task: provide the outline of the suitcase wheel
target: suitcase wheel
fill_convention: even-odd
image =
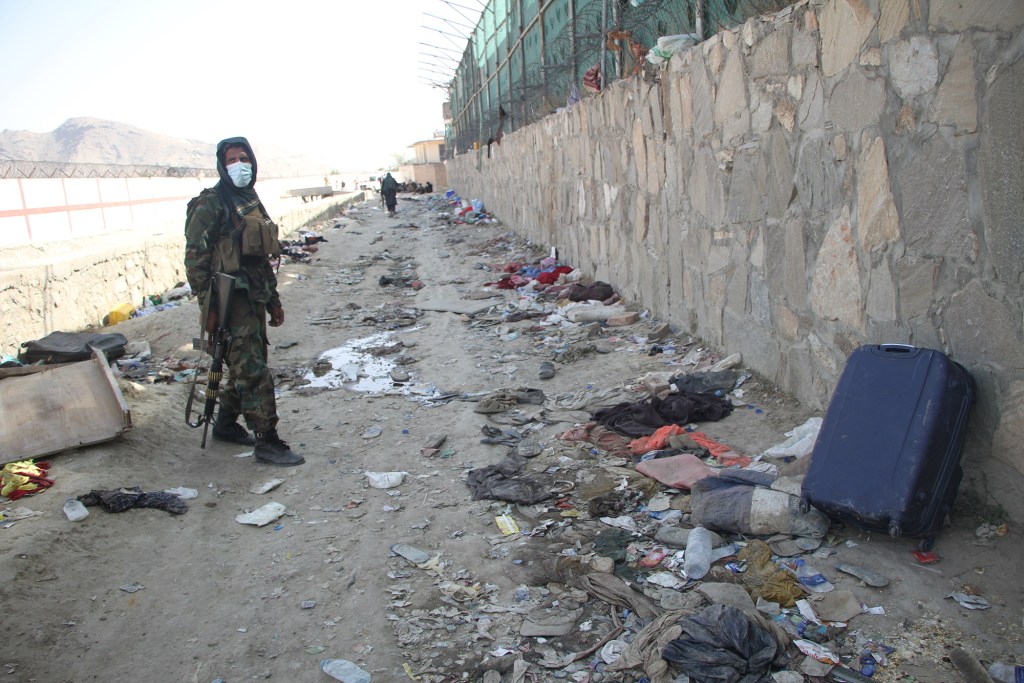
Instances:
[[[799,504],[799,510],[801,514],[807,514],[810,509],[810,505],[809,500],[805,497],[801,497]]]
[[[892,520],[894,521],[890,521],[888,532],[890,536],[894,538],[898,538],[902,533],[902,527],[898,521]]]
[[[918,546],[918,550],[927,552],[933,549],[935,544],[935,536],[928,536],[919,540]]]

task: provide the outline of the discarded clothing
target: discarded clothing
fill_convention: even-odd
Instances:
[[[561,275],[571,273],[574,269],[568,266],[558,266],[552,270],[539,273],[535,278],[541,285],[550,285],[555,283]]]
[[[670,394],[664,398],[655,397],[643,402],[623,403],[594,412],[594,419],[598,423],[634,438],[651,434],[661,427],[672,424],[682,425],[694,421],[717,421],[729,415],[734,408],[728,400],[705,394],[695,394],[681,392]]]
[[[574,442],[579,441],[589,443],[610,454],[620,456],[630,456],[629,441],[627,437],[600,426],[593,422],[575,427],[557,436],[559,440]]]
[[[695,680],[718,683],[757,683],[770,681],[770,666],[779,652],[779,644],[773,634],[735,607],[718,604],[708,607],[699,614],[681,620],[682,635],[668,644],[662,651],[662,658],[678,664],[684,673]]]
[[[472,470],[468,473],[466,482],[471,491],[474,500],[489,499],[532,504],[554,497],[551,477],[543,473],[519,474],[524,466],[526,460],[509,458],[500,463]]]
[[[651,435],[637,438],[630,443],[630,450],[635,455],[642,455],[651,451],[663,449],[668,447],[669,437],[684,433],[683,428],[676,424],[672,424],[660,428]]]
[[[610,284],[600,281],[596,281],[586,285],[578,283],[573,283],[568,290],[568,298],[572,301],[578,302],[591,300],[596,301],[604,301],[610,298],[615,294],[614,290]]]
[[[701,460],[692,454],[685,453],[678,455],[644,461],[636,464],[636,471],[673,488],[690,489],[698,481],[707,477],[716,475],[717,471],[708,466]]]
[[[0,495],[6,496],[13,501],[39,492],[53,485],[54,481],[46,477],[50,464],[44,461],[36,462],[29,460],[7,463],[0,471]]]
[[[88,507],[100,506],[106,511],[112,513],[122,512],[135,507],[160,509],[176,515],[183,514],[188,511],[188,506],[182,499],[175,495],[161,491],[153,492],[144,492],[138,487],[111,490],[94,490],[89,493],[78,496],[78,500]]]
[[[816,538],[822,538],[831,524],[827,516],[812,507],[806,514],[799,511],[799,497],[767,488],[774,478],[769,475],[745,470],[724,470],[716,477],[708,477],[694,483],[691,498],[693,523],[717,531],[728,531],[744,534],[766,535],[779,533]]]
[[[707,449],[716,459],[722,466],[731,466],[736,465],[744,467],[752,462],[751,458],[741,455],[725,444],[712,439],[702,432],[695,431],[688,434],[691,439],[702,447]]]
[[[740,375],[739,371],[732,369],[717,371],[708,371],[674,376],[669,381],[676,386],[677,390],[695,393],[708,393],[720,396],[733,390]]]

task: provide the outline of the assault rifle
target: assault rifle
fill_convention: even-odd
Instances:
[[[213,419],[223,373],[224,356],[232,339],[228,325],[230,302],[236,278],[220,272],[214,273],[212,287],[214,296],[208,296],[201,325],[200,337],[194,341],[194,349],[208,352],[212,346],[212,362],[209,368],[204,409],[194,422],[192,418],[192,407],[195,396],[197,372],[186,404],[186,421],[190,427],[197,428],[203,425],[203,433],[201,448],[205,449],[209,425]],[[204,344],[203,335],[205,333],[208,307],[211,303],[215,303],[218,316],[216,328],[211,338]]]

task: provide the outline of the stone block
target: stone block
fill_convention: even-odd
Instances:
[[[719,81],[714,106],[714,123],[736,130],[736,120],[746,117],[748,122],[746,87],[742,55],[739,50],[733,50],[727,57],[726,64]],[[725,139],[729,139],[732,135],[726,135]]]
[[[942,326],[949,343],[952,354],[965,363],[994,363],[1005,369],[1017,371],[1024,369],[1024,338],[1021,331],[1022,312],[1018,305],[998,300],[986,293],[978,280],[973,280],[964,288],[952,296],[943,314]]]
[[[818,18],[821,36],[822,71],[826,77],[831,77],[841,72],[853,63],[875,25],[875,20],[867,4],[862,0],[831,0],[821,11]]]
[[[796,105],[792,100],[786,99],[782,99],[776,104],[774,112],[775,117],[784,128],[789,132],[794,131],[796,120]]]
[[[1010,286],[1014,296],[1019,296],[1024,282],[1024,232],[1021,228],[1024,211],[1024,145],[1024,90],[1024,60],[1020,60],[1000,73],[983,98],[985,106],[977,166],[986,244],[989,256],[1001,281]]]
[[[931,257],[906,256],[895,262],[898,283],[900,315],[901,319],[909,321],[919,318],[927,318],[935,297],[935,290],[942,259]]]
[[[720,224],[725,218],[725,189],[721,173],[712,152],[706,147],[702,147],[695,156],[692,170],[687,188],[689,198],[693,210],[706,218],[710,224]]]
[[[1024,22],[1024,4],[1018,0],[988,0],[981,2],[962,0],[931,0],[929,12],[929,31],[962,32],[973,28],[999,31],[1010,31],[1019,28]]]
[[[879,78],[870,78],[859,69],[852,69],[836,84],[828,104],[833,122],[838,130],[859,133],[864,127],[876,125],[884,108],[886,95],[884,81]]]
[[[691,75],[692,94],[691,99],[693,110],[693,129],[695,139],[699,140],[712,134],[714,126],[714,99],[712,95],[712,87],[707,70],[702,62],[696,62],[694,66]]]
[[[1020,448],[1024,440],[1024,381],[1014,381],[1009,384],[1008,390],[1002,402],[1002,408],[997,427],[993,435],[992,448],[991,452],[993,456],[1014,468],[1018,472],[1024,475],[1024,448]]]
[[[795,28],[792,33],[791,40],[791,60],[793,68],[808,67],[818,67],[819,43],[817,34],[813,33],[809,30]]]
[[[805,311],[808,301],[807,272],[805,262],[804,222],[798,218],[790,217],[780,225],[767,225],[765,233],[766,251],[767,255],[765,268],[767,285],[772,302],[785,304],[795,311]]]
[[[910,0],[880,0],[878,30],[880,43],[886,43],[899,35],[908,22],[910,14]]]
[[[782,218],[793,196],[794,173],[793,151],[790,146],[789,139],[777,127],[772,129],[764,140],[758,161],[757,178],[758,187],[763,195],[765,211],[770,218]]]
[[[784,24],[776,30],[766,35],[754,46],[751,62],[751,77],[756,78],[772,75],[784,76],[790,74],[790,43],[792,31],[792,24]]]
[[[831,224],[818,253],[812,280],[812,309],[820,319],[841,322],[855,330],[862,330],[864,321],[864,302],[859,276],[860,265],[852,234],[849,206],[844,206],[840,216]]]
[[[804,85],[799,102],[798,119],[801,130],[807,131],[820,129],[824,127],[826,106],[823,84],[816,70],[810,72]]]
[[[904,99],[912,99],[935,88],[938,78],[938,54],[935,45],[929,37],[921,35],[915,35],[906,40],[895,41],[887,45],[887,52],[891,83],[895,91]]]
[[[763,220],[765,216],[764,199],[761,189],[763,185],[759,180],[759,156],[752,149],[738,153],[734,159],[729,188],[729,197],[727,211],[727,219],[729,223],[748,223]]]
[[[857,231],[862,250],[866,255],[877,246],[899,239],[899,215],[891,192],[884,140],[878,137],[862,145],[862,150],[857,163]]]
[[[884,261],[871,269],[866,304],[866,315],[874,322],[891,322],[897,320],[897,294],[893,276],[887,262]]]
[[[780,304],[772,307],[772,328],[779,336],[783,341],[794,342],[798,340],[799,336],[799,317],[790,308]]]
[[[974,48],[966,36],[960,39],[931,106],[930,119],[938,124],[954,126],[957,132],[974,132],[977,128],[977,110]]]
[[[897,173],[903,201],[901,212],[903,241],[910,247],[925,255],[966,255],[964,236],[971,228],[968,218],[967,168],[964,150],[960,146],[960,140],[955,138],[955,147],[939,133],[922,142],[919,154]]]
[[[843,164],[836,164],[833,158],[833,151],[823,131],[818,130],[804,134],[797,152],[796,166],[794,177],[799,202],[809,215],[818,216],[827,214],[842,201],[842,188],[844,169]]]

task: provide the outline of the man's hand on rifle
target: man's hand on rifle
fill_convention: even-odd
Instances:
[[[270,317],[269,325],[272,327],[277,327],[282,325],[285,320],[284,310],[282,306],[278,306],[269,309]]]

